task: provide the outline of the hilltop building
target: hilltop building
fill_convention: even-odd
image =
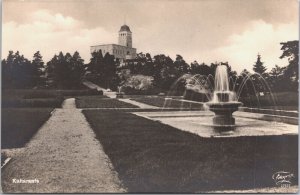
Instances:
[[[90,48],[90,52],[93,53],[93,52],[101,50],[103,55],[104,55],[107,53],[108,53],[115,56],[115,58],[121,60],[119,61],[123,61],[126,59],[134,59],[136,56],[136,48],[133,48],[132,45],[132,33],[129,27],[130,26],[124,25],[120,27],[119,35],[118,44],[107,44],[92,46]]]

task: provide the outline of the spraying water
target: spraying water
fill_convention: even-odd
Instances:
[[[228,92],[229,90],[229,81],[228,77],[227,66],[223,65],[219,65],[218,67],[217,65],[215,76],[215,91],[220,91],[224,92],[224,91]]]
[[[223,65],[219,65],[216,69],[215,78],[214,83],[215,81],[215,86],[214,93],[212,101],[213,102],[217,103],[218,102],[223,102],[234,101],[236,100],[236,96],[234,92],[232,91],[230,91],[229,84],[229,79],[227,70],[227,66]]]

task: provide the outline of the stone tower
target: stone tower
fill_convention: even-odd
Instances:
[[[132,48],[132,32],[130,30],[129,26],[125,25],[121,26],[121,28],[119,32],[119,45],[121,45],[127,47]]]

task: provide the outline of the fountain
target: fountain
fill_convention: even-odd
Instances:
[[[215,127],[223,127],[220,129],[224,130],[228,130],[235,125],[235,119],[232,115],[232,113],[238,110],[238,107],[242,105],[242,103],[236,100],[236,96],[234,92],[229,90],[229,82],[227,70],[227,66],[223,65],[218,65],[215,75],[215,87],[212,100],[211,101],[206,103],[205,105],[209,108],[209,110],[215,113],[215,115],[213,118],[213,123]]]
[[[116,98],[123,98],[123,94],[124,94],[122,91],[122,86],[118,86],[118,90],[116,94]]]

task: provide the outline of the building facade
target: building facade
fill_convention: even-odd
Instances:
[[[90,48],[90,52],[93,53],[93,52],[101,50],[103,55],[104,55],[107,53],[108,53],[115,56],[115,58],[120,60],[121,61],[125,60],[126,59],[134,59],[136,56],[136,48],[133,48],[132,45],[132,33],[130,30],[129,26],[125,25],[122,25],[119,32],[119,40],[118,38],[119,43],[117,44],[107,44],[92,46]]]

